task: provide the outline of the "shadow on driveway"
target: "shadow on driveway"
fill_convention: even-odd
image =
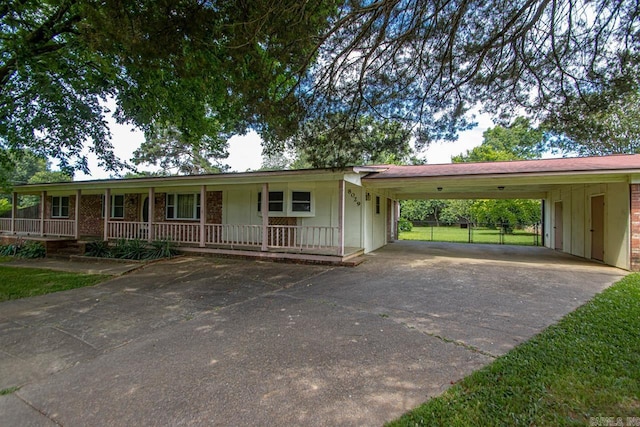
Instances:
[[[0,304],[0,390],[19,385],[19,391],[0,397],[0,424],[5,425],[237,425],[241,424],[376,425],[399,416],[550,325],[623,276],[625,272],[544,249],[503,246],[398,242],[367,256],[367,262],[355,268],[315,266],[213,258],[182,258],[154,264],[100,285]]]

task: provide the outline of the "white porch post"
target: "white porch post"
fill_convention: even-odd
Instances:
[[[154,233],[154,229],[153,225],[155,216],[155,187],[150,187],[148,191],[148,239],[151,243],[155,238]]]
[[[269,206],[268,202],[269,194],[269,188],[268,183],[263,183],[262,187],[261,200],[262,226],[262,240],[261,251],[267,251],[268,247],[268,235],[269,213]]]
[[[104,202],[103,206],[104,208],[104,241],[108,241],[109,236],[108,229],[110,215],[111,205],[111,195],[110,188],[105,189]]]
[[[340,256],[344,256],[344,246],[345,238],[344,234],[345,212],[345,180],[339,180],[338,183],[338,236],[339,251],[338,253]]]
[[[40,197],[41,201],[40,218],[40,235],[43,236],[45,235],[45,218],[46,198],[47,194],[46,191],[42,191]]]
[[[18,201],[18,197],[16,192],[12,192],[12,207],[11,228],[11,234],[15,234],[16,230],[15,224],[16,226],[17,209]]]
[[[207,208],[206,189],[206,185],[201,185],[200,196],[200,238],[199,247],[205,247],[206,239],[206,216]]]
[[[80,208],[81,194],[81,190],[77,188],[76,192],[75,207],[75,217],[74,226],[75,228],[74,233],[74,237],[76,240],[79,239],[79,220]]]

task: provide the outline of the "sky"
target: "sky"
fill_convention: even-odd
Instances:
[[[477,119],[478,125],[474,129],[460,133],[458,141],[454,142],[434,143],[417,157],[426,158],[428,164],[451,163],[451,156],[457,155],[481,144],[483,131],[494,125],[487,115],[478,115]],[[260,138],[255,132],[251,132],[246,135],[232,137],[229,142],[229,156],[225,162],[231,167],[230,171],[243,172],[260,168],[262,163],[262,151]],[[132,130],[130,125],[120,125],[110,118],[107,118],[112,135],[112,141],[115,153],[121,160],[126,161],[130,160],[134,151],[138,148],[145,138],[140,131]],[[88,175],[79,172],[73,177],[76,181],[109,178],[111,174],[98,166],[95,156],[89,155],[89,167],[92,174]],[[140,170],[154,170],[149,166],[140,166]]]

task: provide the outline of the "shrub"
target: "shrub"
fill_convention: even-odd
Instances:
[[[18,250],[18,246],[14,244],[7,244],[9,245],[4,245],[0,246],[0,256],[14,256],[16,255]]]
[[[177,252],[175,243],[169,239],[164,239],[162,240],[157,240],[153,241],[148,249],[146,256],[146,259],[170,258],[178,254]]]
[[[46,250],[43,244],[39,242],[28,242],[22,245],[16,254],[16,256],[23,258],[27,258],[31,259],[38,258],[42,258],[46,256]]]
[[[413,225],[410,221],[405,218],[400,217],[398,222],[398,226],[399,230],[405,232],[412,231],[413,227]]]
[[[101,257],[108,258],[113,256],[110,249],[107,241],[93,241],[87,243],[85,247],[85,255],[93,257]]]
[[[114,256],[118,258],[136,260],[141,260],[146,257],[147,249],[147,245],[145,241],[139,239],[135,239],[129,240],[121,239],[117,241],[113,251]]]

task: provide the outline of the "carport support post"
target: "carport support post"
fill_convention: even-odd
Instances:
[[[40,212],[40,235],[43,236],[45,235],[45,215],[46,199],[46,195],[47,195],[46,191],[42,191],[40,197],[40,203],[41,207]]]
[[[80,210],[81,190],[79,189],[76,190],[75,208],[74,237],[77,241],[79,238],[79,218]]]
[[[11,227],[11,234],[15,234],[16,230],[16,226],[15,228],[16,223],[17,211],[18,200],[18,196],[16,192],[12,192],[12,206]]]
[[[269,188],[268,183],[262,183],[261,202],[262,224],[262,236],[261,251],[267,251],[268,247],[268,234],[269,212],[269,206],[268,202],[269,192]]]
[[[206,204],[207,200],[206,199],[206,186],[201,184],[200,197],[200,232],[199,241],[200,239],[199,246],[201,247],[205,247],[206,237],[206,216],[207,208]]]
[[[344,257],[345,247],[344,249],[345,239],[344,233],[345,215],[345,180],[338,180],[339,187],[338,192],[338,233],[339,255]]]
[[[109,237],[108,228],[110,214],[111,208],[111,195],[110,188],[105,189],[103,208],[104,206],[104,241],[108,241]]]
[[[151,242],[155,239],[154,232],[153,223],[155,215],[155,187],[150,187],[148,191],[148,238],[149,242]]]

